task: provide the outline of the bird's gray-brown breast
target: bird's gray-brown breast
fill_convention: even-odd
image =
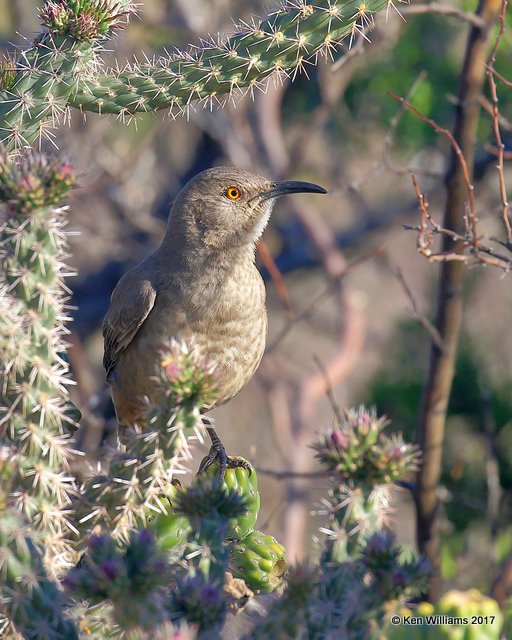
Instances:
[[[151,399],[153,390],[151,380],[157,365],[155,354],[160,352],[164,345],[174,339],[196,347],[205,359],[215,361],[219,368],[217,405],[224,403],[238,393],[252,377],[260,362],[265,348],[267,331],[267,317],[265,305],[265,288],[261,277],[254,264],[243,261],[226,272],[222,278],[213,279],[207,270],[192,279],[185,276],[172,280],[158,292],[153,308],[130,345],[122,354],[112,384],[113,394],[118,386],[130,395],[130,390],[145,388],[145,394]]]

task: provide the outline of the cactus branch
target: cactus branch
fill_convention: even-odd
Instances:
[[[67,364],[64,359],[65,307],[68,291],[64,284],[66,248],[65,210],[56,207],[74,183],[74,171],[68,163],[44,158],[36,153],[28,153],[13,160],[0,151],[0,203],[6,214],[4,223],[0,228],[0,434],[3,446],[11,446],[18,457],[16,475],[7,502],[22,511],[29,523],[42,537],[48,559],[60,558],[59,562],[51,564],[56,573],[68,547],[67,537],[70,532],[69,511],[74,482],[69,476],[69,461],[72,455],[69,427],[74,423],[75,407],[69,402],[66,388],[70,381],[67,375]]]
[[[98,64],[101,42],[134,11],[130,1],[98,0],[46,0],[40,15],[45,31],[30,48],[20,54],[14,65],[9,60],[0,66],[0,141],[10,149],[20,148],[50,134],[50,130],[67,118],[69,106],[85,112],[110,113],[123,117],[166,109],[173,115],[185,112],[194,103],[211,108],[247,91],[252,92],[261,87],[271,74],[286,74],[293,78],[300,72],[307,73],[307,66],[316,64],[319,56],[331,57],[338,44],[349,38],[349,45],[372,24],[374,15],[388,7],[391,0],[348,0],[318,0],[314,5],[301,1],[288,2],[262,21],[255,20],[250,24],[240,22],[233,37],[201,42],[186,51],[145,63],[129,65],[122,69],[102,70]]]
[[[43,34],[33,47],[21,53],[17,60],[10,66],[7,76],[0,85],[4,89],[0,93],[0,142],[8,149],[23,147],[49,135],[48,130],[66,119],[68,102],[71,94],[77,91],[78,74],[83,74],[94,60],[94,52],[89,42],[81,43],[68,37],[49,34]]]
[[[301,2],[288,2],[265,20],[251,25],[240,23],[233,37],[217,42],[203,42],[186,52],[179,52],[169,58],[162,58],[150,63],[129,66],[120,71],[111,71],[97,76],[93,82],[81,82],[77,92],[70,97],[69,104],[81,110],[124,115],[166,109],[180,113],[195,101],[204,106],[211,106],[221,101],[223,95],[228,99],[238,91],[247,90],[252,91],[273,73],[283,73],[293,76],[306,69],[307,64],[314,64],[320,55],[331,56],[337,44],[347,38],[351,40],[373,21],[373,15],[388,7],[388,0],[374,0],[364,3],[354,0],[344,3],[331,0],[319,0],[314,5]]]

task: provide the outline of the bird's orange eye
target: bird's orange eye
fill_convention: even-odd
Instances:
[[[226,191],[226,195],[229,199],[233,200],[237,200],[241,195],[241,190],[234,186],[230,186],[232,187],[228,187]]]

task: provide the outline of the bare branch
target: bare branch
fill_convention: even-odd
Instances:
[[[474,26],[483,29],[486,25],[485,21],[479,16],[470,12],[466,12],[452,6],[444,5],[440,3],[432,2],[433,3],[421,4],[416,4],[406,7],[401,8],[400,12],[403,16],[412,15],[435,14],[440,14],[459,19],[467,22]]]
[[[416,300],[411,289],[408,284],[399,266],[395,265],[390,262],[389,265],[393,274],[397,279],[411,304],[413,316],[428,333],[439,349],[444,350],[444,345],[440,334],[436,327],[432,324],[425,314],[420,311]]]
[[[496,55],[504,33],[505,23],[505,16],[508,0],[503,0],[501,13],[499,17],[500,28],[487,65],[487,72],[492,102],[492,126],[496,144],[498,161],[497,166],[499,181],[500,196],[502,205],[502,220],[508,242],[512,242],[512,229],[510,221],[510,210],[507,195],[504,171],[504,146],[501,135],[500,128],[499,106],[496,83],[493,71],[496,59]]]
[[[324,378],[327,395],[329,399],[334,414],[339,424],[341,424],[343,418],[341,412],[339,405],[336,400],[330,378],[328,373],[325,367],[319,357],[315,354],[314,359],[318,367]]]
[[[392,92],[388,92],[390,96],[399,102],[430,126],[439,134],[447,138],[458,161],[461,169],[469,200],[469,215],[471,224],[473,249],[476,258],[478,255],[478,239],[477,222],[474,192],[474,187],[470,175],[467,162],[461,149],[453,134],[448,130],[441,127],[433,120],[424,115],[404,98],[400,97]]]
[[[264,264],[276,286],[279,298],[285,311],[287,317],[291,320],[295,315],[284,279],[275,262],[270,252],[266,243],[261,239],[258,243],[257,248],[258,254],[263,264]]]
[[[255,469],[257,473],[271,477],[277,480],[290,479],[294,478],[301,479],[329,477],[330,473],[326,471],[308,472],[300,472],[291,470],[277,471],[271,468],[256,466]]]

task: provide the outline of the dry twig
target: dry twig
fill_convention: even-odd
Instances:
[[[500,29],[487,64],[487,72],[492,102],[492,126],[496,143],[498,161],[497,166],[499,181],[500,196],[502,205],[502,220],[506,235],[507,242],[512,242],[512,229],[510,221],[510,213],[504,173],[504,145],[501,136],[500,127],[499,106],[496,82],[494,77],[496,56],[499,46],[503,37],[505,25],[505,14],[508,3],[508,0],[503,0],[501,13],[499,17]]]

